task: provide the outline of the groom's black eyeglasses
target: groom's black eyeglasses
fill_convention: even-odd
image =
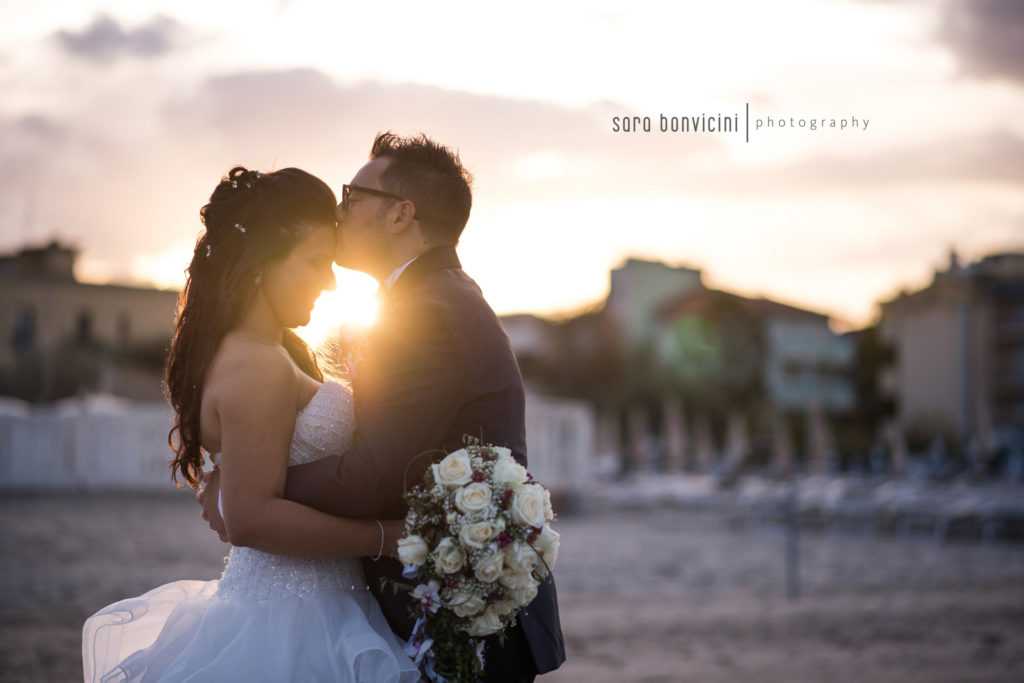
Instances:
[[[386,198],[394,199],[400,201],[405,201],[403,197],[381,190],[356,185],[344,184],[342,192],[342,208],[346,211],[350,209],[351,203],[351,197],[352,191],[357,191]]]

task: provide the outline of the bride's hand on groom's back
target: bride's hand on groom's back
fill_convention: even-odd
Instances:
[[[221,541],[226,543],[230,542],[225,525],[219,510],[220,470],[216,466],[212,471],[205,473],[202,479],[203,486],[196,495],[196,499],[201,507],[201,516],[218,535]]]

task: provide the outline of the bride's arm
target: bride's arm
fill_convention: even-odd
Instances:
[[[230,542],[272,553],[297,557],[345,557],[376,556],[381,549],[382,531],[376,520],[359,520],[334,517],[283,498],[289,450],[295,423],[298,385],[293,369],[285,359],[269,349],[256,353],[244,366],[222,378],[216,409],[221,429],[220,490],[224,521]],[[384,554],[394,554],[396,538],[384,538]],[[387,524],[389,532],[394,532],[394,524]]]

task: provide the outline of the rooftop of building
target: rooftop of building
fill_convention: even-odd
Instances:
[[[144,286],[119,283],[91,283],[79,281],[75,275],[75,265],[80,252],[76,247],[55,240],[43,245],[27,246],[13,252],[0,254],[0,281],[8,283],[44,283],[48,286],[69,286],[87,288],[114,288],[124,290],[147,291],[167,291]]]
[[[1015,296],[1024,286],[1024,252],[1001,252],[987,255],[976,261],[965,265],[961,263],[959,256],[955,250],[950,250],[948,263],[944,269],[936,269],[930,285],[914,291],[902,291],[894,297],[880,303],[884,309],[912,301],[927,301],[934,295],[940,292],[958,291],[965,287],[977,287],[996,293],[1007,293]]]
[[[784,317],[803,318],[824,321],[831,319],[829,315],[805,309],[762,297],[756,298],[749,298],[730,292],[707,288],[687,293],[666,302],[659,310],[659,318],[669,319],[688,314],[696,314],[704,312],[714,305],[723,301],[729,301],[737,304],[758,317]]]

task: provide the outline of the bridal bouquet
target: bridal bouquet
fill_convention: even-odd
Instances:
[[[404,568],[403,575],[418,582],[411,589],[416,624],[406,650],[432,681],[475,681],[482,676],[484,662],[483,637],[502,633],[515,623],[517,611],[535,599],[539,582],[548,578],[557,557],[560,537],[549,525],[553,518],[549,492],[532,478],[506,448],[476,444],[457,450],[426,470],[422,482],[405,495],[410,507],[398,551]]]

